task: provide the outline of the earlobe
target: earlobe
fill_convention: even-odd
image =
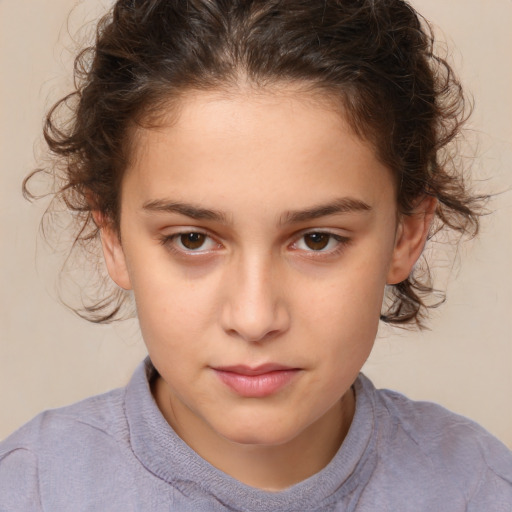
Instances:
[[[429,196],[425,196],[411,214],[402,216],[399,222],[392,259],[388,273],[387,280],[387,284],[396,284],[406,280],[409,276],[414,265],[422,253],[434,216],[437,204],[437,200],[433,197]]]
[[[99,227],[103,253],[108,272],[113,281],[121,288],[128,290],[132,288],[127,268],[125,256],[119,236],[117,232],[99,211],[93,211],[93,218],[95,223]]]

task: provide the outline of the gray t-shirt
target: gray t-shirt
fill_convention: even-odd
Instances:
[[[311,512],[315,511],[400,512],[512,512],[512,454],[505,446],[472,421],[449,412],[436,404],[412,401],[395,392],[377,389],[361,374],[354,384],[356,395],[356,412],[348,434],[335,457],[323,470],[306,480],[279,492],[262,491],[241,483],[213,467],[187,446],[168,425],[153,400],[148,383],[156,373],[147,359],[136,371],[128,386],[63,408],[42,413],[0,444],[0,512],[20,512],[35,511],[58,512],[103,511],[116,512],[191,511]]]

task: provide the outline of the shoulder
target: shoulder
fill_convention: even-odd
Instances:
[[[54,442],[58,440],[65,443],[68,439],[74,442],[84,442],[83,437],[95,437],[99,435],[112,436],[117,434],[122,429],[124,389],[116,389],[104,394],[91,397],[71,405],[56,409],[44,411],[12,434],[0,444],[0,460],[6,457],[9,452],[16,449],[25,449],[31,451],[40,451],[48,443],[55,447]]]
[[[119,389],[102,395],[92,397],[72,405],[43,412],[16,431],[0,443],[0,510],[40,510],[40,488],[47,474],[64,476],[76,459],[83,459],[86,452],[88,458],[103,457],[119,450],[119,446],[128,433],[123,412],[123,390]]]
[[[470,457],[474,460],[478,459],[497,473],[512,479],[512,453],[506,446],[475,422],[461,415],[454,413],[435,403],[424,401],[414,401],[399,393],[391,390],[382,389],[375,392],[382,408],[381,413],[386,414],[395,426],[397,434],[407,437],[421,449],[431,456],[439,455],[448,464],[453,456],[453,462]]]
[[[385,389],[377,390],[367,381],[366,387],[371,389],[373,395],[376,419],[378,426],[379,448],[384,466],[393,466],[396,471],[412,472],[421,475],[428,482],[435,482],[440,490],[447,485],[453,489],[458,489],[468,506],[482,499],[482,505],[490,506],[491,501],[496,510],[502,510],[497,504],[503,499],[503,504],[512,502],[512,452],[501,442],[472,420],[454,413],[435,403],[412,400],[397,392]]]

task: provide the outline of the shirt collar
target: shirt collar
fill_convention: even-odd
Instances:
[[[130,435],[130,442],[134,454],[146,469],[178,490],[185,490],[190,495],[192,485],[197,499],[215,499],[234,511],[250,503],[253,512],[273,512],[295,510],[327,510],[331,504],[344,502],[348,505],[357,502],[357,498],[370,479],[377,462],[376,449],[376,418],[374,406],[374,386],[361,373],[353,385],[355,391],[356,405],[354,417],[348,433],[342,445],[330,463],[317,474],[284,490],[276,492],[263,491],[246,485],[227,475],[204,460],[177,435],[162,415],[151,394],[150,383],[158,375],[148,357],[136,370],[127,388],[125,406]]]

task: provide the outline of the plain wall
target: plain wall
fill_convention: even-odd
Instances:
[[[60,406],[125,384],[145,353],[135,322],[108,326],[91,325],[66,310],[56,299],[56,259],[38,235],[38,224],[46,201],[31,205],[21,197],[20,186],[23,176],[35,166],[34,154],[40,151],[42,119],[45,109],[70,88],[71,57],[77,48],[67,34],[96,16],[108,2],[85,0],[67,17],[75,2],[71,0],[0,0],[0,296],[0,439],[44,409]],[[434,401],[476,420],[512,448],[512,228],[512,192],[499,195],[490,206],[496,211],[483,221],[480,239],[458,248],[459,262],[448,272],[453,251],[436,248],[435,259],[444,261],[440,284],[448,288],[448,302],[435,312],[429,324],[431,330],[421,333],[383,328],[373,353],[364,370],[379,387],[395,388],[413,398]],[[462,148],[467,155],[478,153],[473,165],[484,192],[512,189],[512,69],[510,65],[512,9],[511,0],[416,0],[412,3],[446,35],[456,67],[476,101],[468,144]]]

